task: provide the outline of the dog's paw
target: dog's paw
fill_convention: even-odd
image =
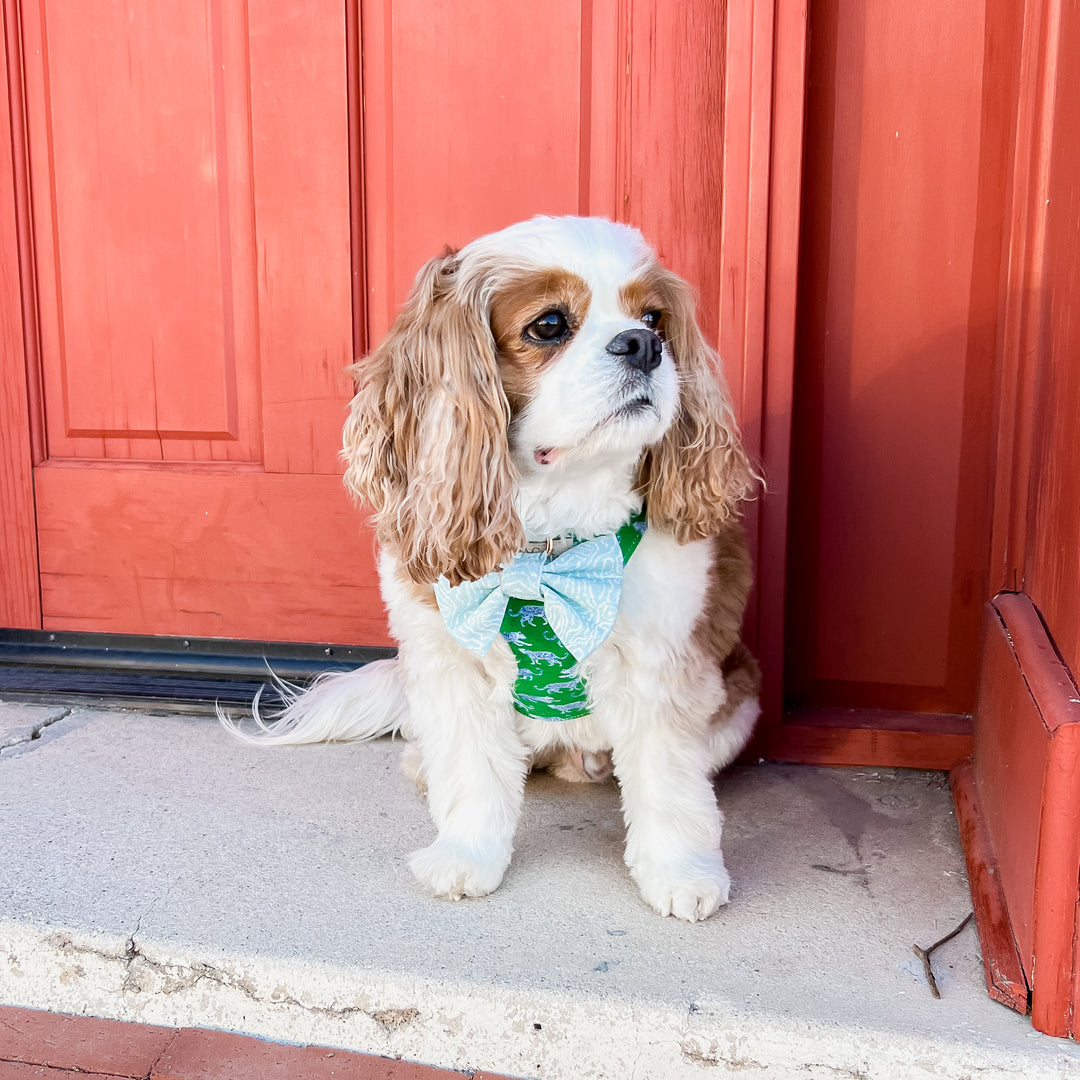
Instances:
[[[509,858],[478,859],[475,850],[467,850],[449,841],[437,840],[434,844],[411,855],[409,862],[410,869],[419,882],[434,896],[458,901],[465,896],[478,897],[489,894],[500,885]]]
[[[644,900],[662,916],[671,915],[690,922],[699,921],[707,918],[728,902],[731,883],[720,852],[713,855],[689,855],[675,861],[662,861],[640,862],[630,868]]]

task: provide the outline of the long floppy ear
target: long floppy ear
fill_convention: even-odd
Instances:
[[[351,369],[359,387],[343,432],[346,484],[355,495],[374,506],[376,531],[380,544],[396,556],[412,580],[423,583],[444,576],[453,584],[478,578],[508,560],[524,543],[524,531],[512,504],[516,477],[507,442],[509,410],[499,377],[494,344],[485,313],[458,288],[456,258],[452,253],[431,260],[421,269],[406,304],[379,349]]]
[[[681,411],[661,442],[647,450],[640,467],[639,485],[646,497],[650,525],[663,529],[682,543],[715,535],[726,522],[738,515],[740,501],[754,497],[761,481],[744,452],[717,355],[705,340],[696,321],[694,298],[689,286],[675,274],[661,268],[653,279],[667,304],[664,317],[666,342],[674,355],[679,377]]]

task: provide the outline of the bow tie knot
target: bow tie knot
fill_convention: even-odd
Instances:
[[[500,590],[506,597],[527,600],[543,600],[543,575],[548,558],[545,552],[519,554],[508,566],[503,568],[500,574]]]

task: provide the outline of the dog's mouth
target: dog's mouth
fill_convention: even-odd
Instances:
[[[655,404],[648,395],[640,395],[620,406],[603,423],[636,415],[646,411],[656,411]]]
[[[616,407],[613,411],[599,421],[588,433],[586,440],[591,438],[611,425],[648,413],[658,416],[659,412],[657,405],[649,395],[641,394]],[[556,462],[570,446],[565,448],[553,447],[537,447],[533,453],[534,460],[541,466],[547,466]],[[580,441],[574,445],[582,445]]]

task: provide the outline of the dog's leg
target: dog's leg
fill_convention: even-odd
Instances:
[[[528,753],[517,734],[508,692],[504,701],[493,701],[491,682],[471,663],[434,670],[427,664],[423,679],[409,689],[409,697],[431,816],[439,832],[434,844],[411,855],[410,868],[419,881],[434,895],[451,899],[488,894],[498,887],[511,858],[513,837],[521,809],[524,782],[528,766]]]
[[[613,733],[615,770],[621,787],[627,834],[625,860],[646,902],[662,915],[672,915],[691,921],[705,919],[728,901],[730,882],[721,851],[722,818],[708,773],[710,764],[700,737],[667,721],[646,701],[639,701],[618,734]]]

